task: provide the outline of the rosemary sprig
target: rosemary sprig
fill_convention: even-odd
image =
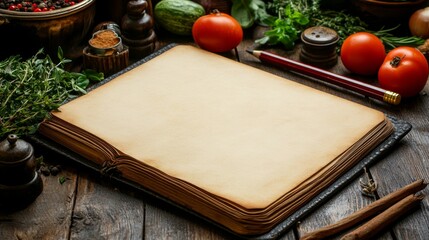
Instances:
[[[72,60],[64,58],[60,47],[58,53],[59,63],[54,63],[50,57],[44,53],[43,49],[39,50],[35,55],[24,61],[19,55],[10,57],[0,61],[0,137],[3,138],[6,134],[13,133],[21,136],[32,134],[36,131],[40,122],[49,115],[49,112],[56,109],[67,99],[77,95],[86,93],[85,89],[89,86],[90,79],[98,81],[103,79],[103,74],[91,70],[87,70],[81,73],[65,71],[64,66]]]
[[[398,37],[393,35],[392,32],[397,29],[400,25],[396,26],[396,27],[388,29],[381,29],[377,31],[372,32],[372,33],[380,38],[383,42],[388,50],[396,47],[403,46],[409,46],[416,47],[424,44],[425,40],[419,37],[415,36]]]

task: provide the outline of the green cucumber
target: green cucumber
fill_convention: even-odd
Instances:
[[[193,23],[201,16],[205,15],[205,11],[202,5],[196,3],[189,0],[162,0],[157,3],[154,9],[154,16],[156,23],[164,29],[174,34],[181,35],[191,35]]]

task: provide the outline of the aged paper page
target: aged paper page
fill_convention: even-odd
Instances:
[[[122,152],[177,179],[183,180],[213,194],[229,200],[249,209],[266,207],[328,165],[360,139],[385,120],[385,114],[310,88],[211,53],[189,46],[177,46],[87,94],[62,106],[56,116],[94,134]]]

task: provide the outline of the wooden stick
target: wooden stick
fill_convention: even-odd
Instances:
[[[414,194],[421,190],[425,188],[427,184],[422,180],[418,180],[376,201],[357,211],[337,222],[331,225],[326,226],[319,229],[315,231],[306,234],[299,239],[304,240],[323,239],[336,234],[349,228],[359,223],[376,215],[390,207],[402,199],[403,199],[409,195]]]
[[[386,210],[358,228],[342,237],[341,240],[360,240],[373,239],[373,237],[385,229],[389,226],[395,221],[404,215],[408,213],[415,207],[419,205],[424,196],[417,196],[413,194],[408,196]]]

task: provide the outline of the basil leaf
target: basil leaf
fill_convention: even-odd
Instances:
[[[242,28],[248,28],[252,26],[254,24],[255,18],[253,10],[248,6],[250,6],[251,0],[232,0],[231,15],[233,17],[239,22]]]

